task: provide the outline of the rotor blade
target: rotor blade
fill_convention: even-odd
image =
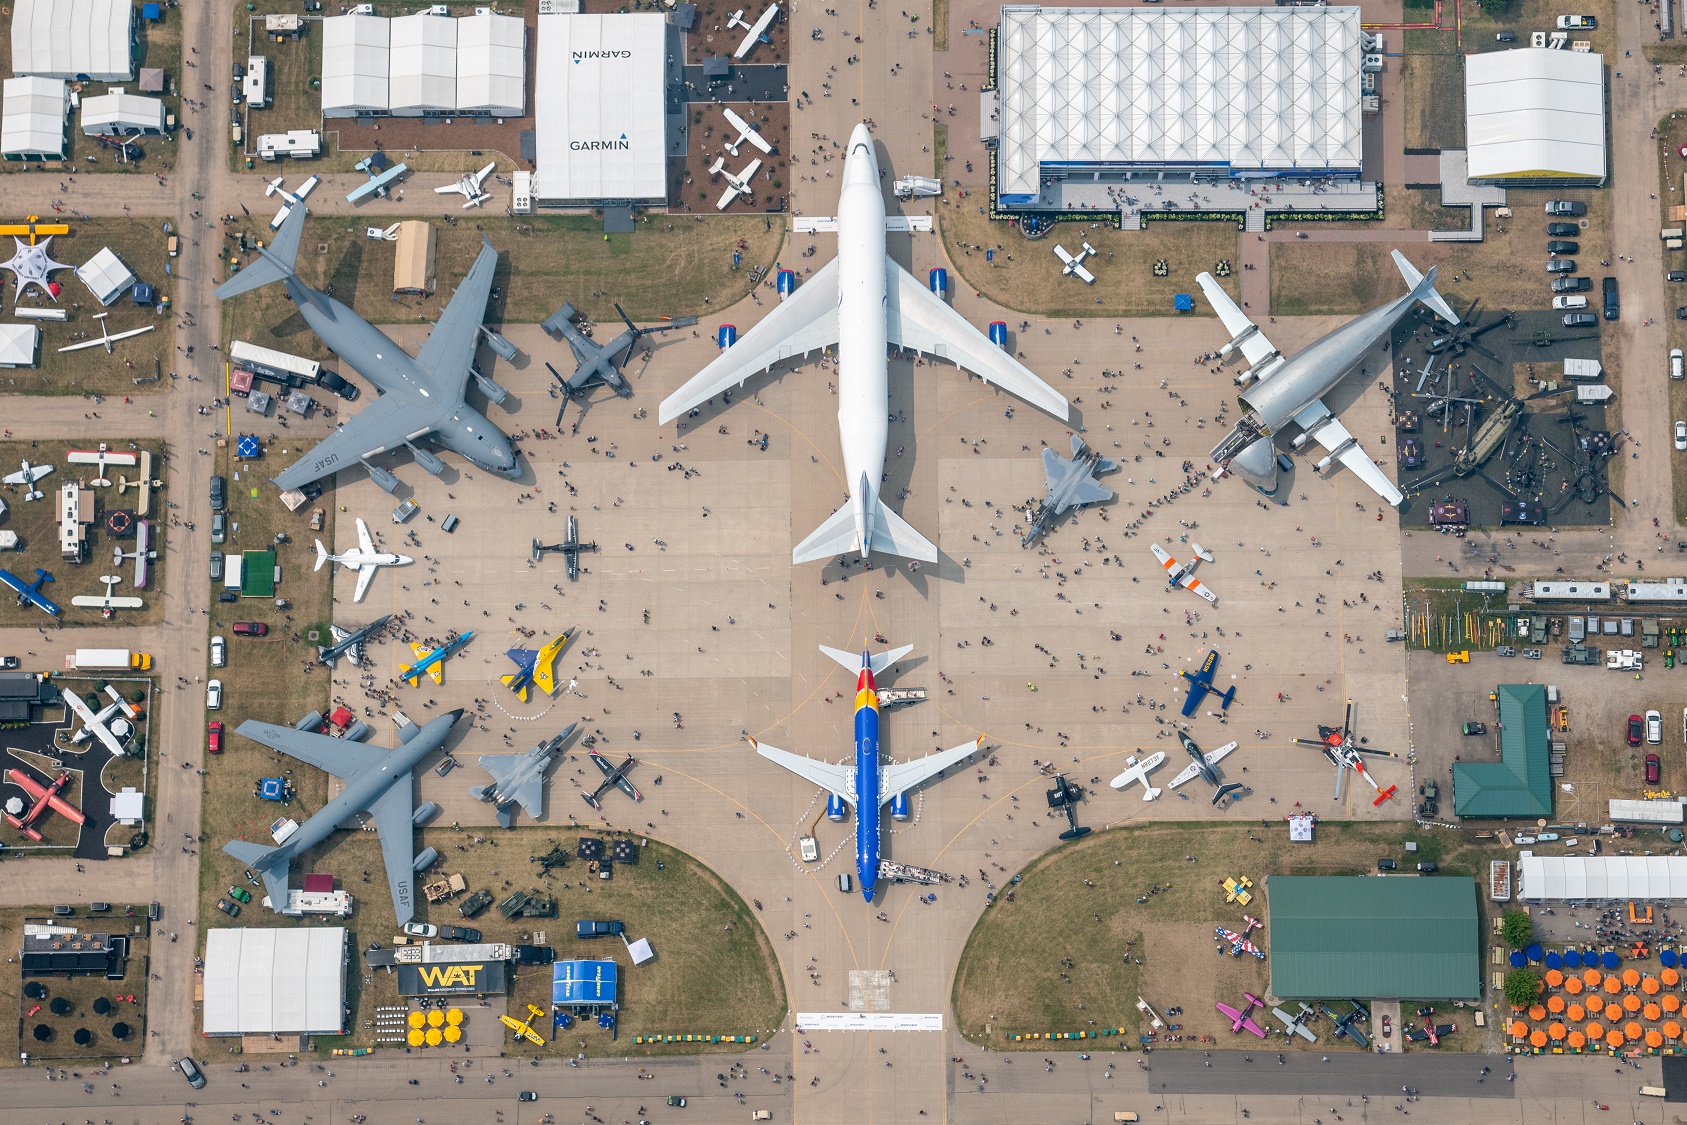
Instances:
[[[635,337],[642,334],[640,329],[637,328],[618,303],[614,305],[617,312]]]

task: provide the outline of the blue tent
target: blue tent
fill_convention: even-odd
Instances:
[[[160,3],[147,3],[143,5],[143,18],[149,21],[159,21],[162,17],[162,9]]]
[[[1191,295],[1182,293],[1174,295],[1174,310],[1181,312],[1191,312],[1194,308],[1194,303]]]
[[[273,801],[280,801],[284,799],[285,791],[285,782],[283,778],[277,777],[261,778],[258,795],[261,799]]]
[[[1619,966],[1620,960],[1618,955],[1612,951],[1606,951],[1601,955],[1600,962],[1604,969],[1613,970]]]
[[[236,456],[241,459],[254,459],[261,456],[261,443],[255,435],[243,434],[237,437]]]

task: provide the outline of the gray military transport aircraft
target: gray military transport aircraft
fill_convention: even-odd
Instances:
[[[379,397],[340,425],[337,431],[273,480],[282,491],[298,489],[338,471],[361,463],[378,486],[391,493],[400,485],[394,474],[370,461],[376,454],[408,447],[418,466],[437,476],[446,466],[438,456],[414,443],[430,433],[438,443],[477,466],[511,480],[522,474],[509,438],[482,413],[467,404],[465,394],[471,375],[489,401],[502,401],[507,391],[475,369],[473,363],[498,256],[488,239],[416,357],[337,300],[304,284],[293,271],[308,210],[295,204],[268,247],[259,247],[259,258],[215,290],[221,301],[280,281],[310,327],[328,348],[382,392]]]

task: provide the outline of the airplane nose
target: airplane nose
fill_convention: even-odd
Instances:
[[[464,708],[458,708],[447,713],[453,724],[460,719],[464,713]]]
[[[870,149],[872,144],[871,129],[863,122],[857,124],[852,131],[849,141],[848,147],[851,152],[860,144],[866,144]]]

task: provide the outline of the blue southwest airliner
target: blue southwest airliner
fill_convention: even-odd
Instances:
[[[874,677],[913,649],[911,645],[874,656],[864,650],[858,660],[852,653],[821,646],[821,651],[849,671],[858,671],[854,716],[855,756],[852,764],[822,762],[750,740],[760,755],[830,791],[826,815],[835,822],[845,819],[845,805],[854,806],[856,821],[856,854],[858,875],[865,901],[872,902],[880,864],[879,818],[881,806],[889,801],[893,820],[904,821],[910,814],[907,792],[979,751],[983,738],[909,762],[883,765],[879,755],[879,703]]]

